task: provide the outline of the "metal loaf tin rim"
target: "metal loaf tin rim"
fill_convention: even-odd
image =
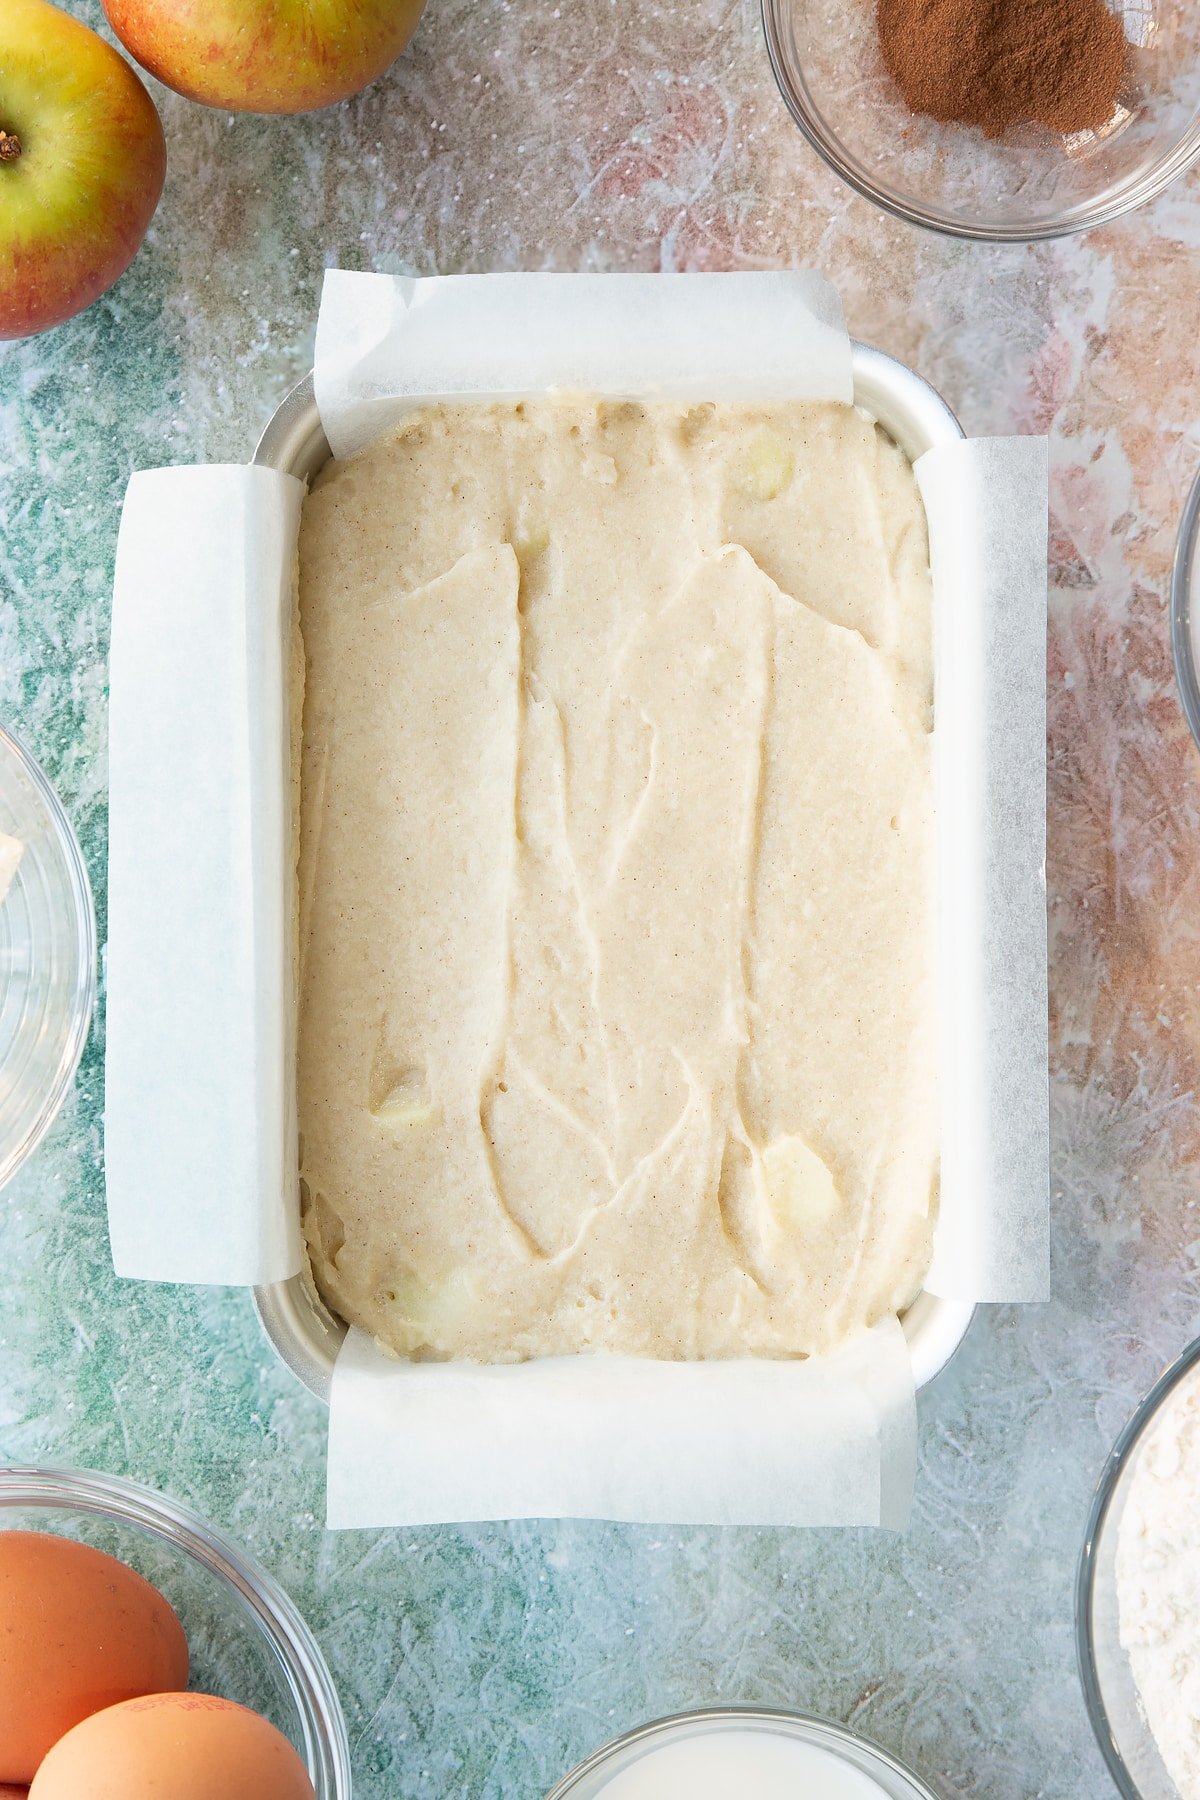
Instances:
[[[894,358],[877,349],[852,340],[854,401],[875,417],[913,461],[934,445],[960,440],[966,434],[946,402],[928,382]],[[347,1327],[322,1304],[307,1273],[253,1290],[254,1304],[265,1334],[281,1360],[316,1398],[329,1403],[334,1363]],[[267,424],[252,458],[254,465],[273,468],[310,483],[331,455],[317,407],[311,372],[288,393]],[[949,1364],[965,1337],[976,1309],[971,1302],[940,1297],[922,1290],[902,1317],[918,1389],[926,1386]]]

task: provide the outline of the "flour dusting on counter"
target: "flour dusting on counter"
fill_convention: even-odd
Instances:
[[[329,464],[303,509],[299,601],[305,653],[301,772],[299,1094],[306,1233],[317,1285],[334,1308],[401,1355],[502,1360],[599,1348],[669,1358],[822,1352],[908,1303],[928,1266],[937,1189],[931,754],[931,588],[923,511],[910,464],[867,417],[844,406],[693,407],[568,399],[427,409],[349,462]]]

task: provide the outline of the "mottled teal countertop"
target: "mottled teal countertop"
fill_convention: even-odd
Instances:
[[[753,0],[565,0],[558,8],[498,0],[434,0],[412,52],[390,77],[350,106],[294,122],[227,118],[161,93],[171,162],[164,204],[133,272],[81,319],[34,343],[0,347],[0,715],[26,736],[60,789],[85,845],[104,933],[106,664],[111,576],[120,502],[129,471],[171,461],[245,459],[274,404],[307,365],[324,265],[412,271],[820,266],[841,285],[853,331],[909,361],[942,390],[972,432],[1048,431],[1053,500],[1050,729],[1055,1301],[984,1313],[951,1370],[923,1397],[917,1512],[908,1536],[539,1524],[334,1535],[322,1532],[325,1412],[272,1358],[245,1293],[119,1284],[111,1272],[101,1193],[102,1017],[72,1100],[43,1148],[1,1198],[0,1459],[88,1463],[162,1486],[227,1528],[288,1586],[315,1628],[342,1689],[361,1800],[537,1799],[573,1759],[648,1715],[722,1699],[792,1705],[851,1722],[905,1757],[949,1798],[1095,1800],[1108,1783],[1085,1719],[1073,1662],[1072,1583],[1088,1499],[1110,1441],[1152,1376],[1199,1327],[1200,771],[1172,693],[1165,594],[1176,523],[1200,450],[1195,344],[1200,178],[1119,227],[1056,246],[979,249],[918,234],[851,196],[807,151],[776,97]],[[74,0],[70,10],[99,26],[99,4]]]

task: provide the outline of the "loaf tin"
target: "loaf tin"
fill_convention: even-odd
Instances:
[[[853,342],[852,359],[855,403],[877,420],[913,462],[933,447],[960,439],[965,435],[953,413],[933,387],[897,360],[874,348]],[[306,1273],[254,1290],[255,1305],[267,1337],[287,1367],[318,1399],[329,1402],[334,1364],[347,1327],[324,1306]],[[268,423],[252,461],[311,483],[331,455],[316,403],[311,373],[286,396]],[[922,1291],[901,1319],[911,1353],[915,1385],[924,1387],[948,1364],[965,1336],[974,1312],[973,1303],[942,1298]]]

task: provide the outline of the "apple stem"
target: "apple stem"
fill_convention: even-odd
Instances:
[[[22,155],[22,148],[19,138],[15,135],[0,129],[0,163],[17,160]]]

